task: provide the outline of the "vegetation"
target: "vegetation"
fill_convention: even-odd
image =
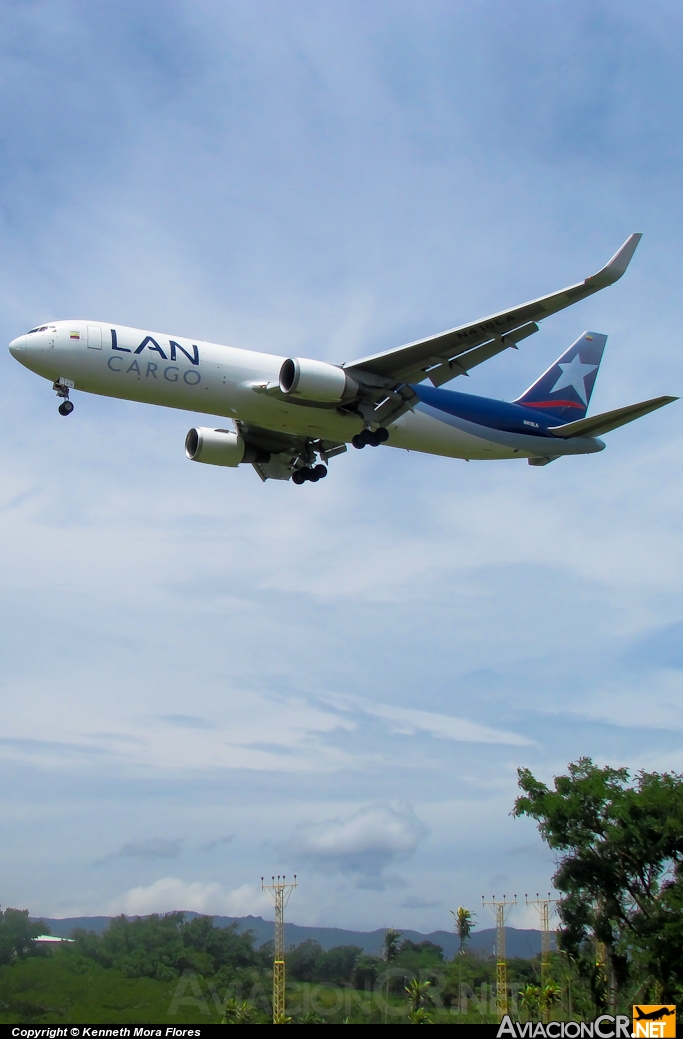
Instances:
[[[43,920],[34,921],[30,920],[28,910],[19,910],[7,907],[4,911],[0,910],[0,965],[11,963],[18,959],[22,959],[36,951],[32,940],[39,935],[49,933],[47,926]]]
[[[561,1001],[561,986],[552,978],[546,984],[541,986],[529,984],[520,989],[518,996],[519,1013],[528,1020],[536,1020],[541,1019],[548,1021],[554,1008]]]
[[[27,913],[14,910],[0,916],[0,938],[14,935],[11,954],[0,968],[0,1022],[191,1023],[212,1021],[230,1023],[265,1023],[271,1020],[272,942],[256,950],[251,933],[240,934],[235,926],[218,929],[207,916],[186,920],[181,912],[135,919],[115,918],[103,934],[75,930],[75,944],[36,948],[26,936],[46,930],[44,925],[31,925]],[[288,1014],[295,1023],[392,1022],[416,1023],[493,1020],[495,965],[469,953],[448,964],[440,946],[428,941],[412,942],[393,930],[387,933],[382,956],[368,956],[357,946],[341,946],[326,951],[315,941],[306,941],[287,952]],[[537,980],[538,968],[523,960],[510,962],[510,976],[519,986]]]
[[[401,933],[390,927],[386,932],[383,940],[382,953],[384,960],[389,963],[393,962],[397,955],[401,939]]]
[[[255,950],[251,935],[239,934],[235,928],[215,928],[208,917],[186,921],[179,913],[133,920],[115,919],[102,935],[76,931],[77,942],[50,950],[21,947],[0,970],[0,1022],[45,1023],[195,1023],[200,1022],[265,1023],[271,1020],[272,944]],[[389,943],[390,959],[366,955],[356,946],[342,946],[325,951],[312,940],[287,951],[288,1015],[294,1023],[459,1023],[495,1021],[495,961],[464,951],[448,963],[441,948],[430,941],[412,942],[393,931]],[[566,958],[554,953],[544,992],[539,959],[507,961],[513,1008],[519,1004],[519,1017],[535,1019],[550,1009],[559,1016],[592,1013],[591,992]]]
[[[455,928],[459,938],[460,946],[459,950],[460,954],[464,954],[466,945],[469,940],[473,926],[474,921],[476,918],[474,914],[465,907],[459,906],[456,912],[451,910],[451,914],[454,916]]]
[[[187,921],[182,911],[129,920],[124,916],[116,917],[102,935],[77,929],[73,933],[80,952],[103,966],[117,968],[125,977],[147,977],[169,982],[189,969],[203,976],[214,976],[221,972],[230,977],[240,968],[266,969],[273,958],[269,950],[257,951],[253,950],[253,937],[250,932],[239,934],[236,923],[224,928],[214,927],[211,917],[197,917]]]
[[[372,957],[363,957],[362,949],[357,946],[338,946],[325,952],[316,940],[308,939],[287,954],[287,977],[292,980],[317,983],[326,982],[339,985],[352,984],[356,981],[355,968],[359,961],[363,960],[363,979],[368,976],[377,961]]]
[[[600,768],[586,757],[568,766],[568,775],[555,777],[553,790],[536,779],[528,769],[519,769],[519,785],[523,793],[515,802],[514,815],[527,815],[538,821],[540,834],[551,849],[560,853],[558,867],[553,879],[554,887],[563,895],[558,907],[562,925],[558,933],[559,948],[565,952],[568,964],[588,986],[591,1001],[597,1010],[629,1005],[634,1000],[670,1003],[683,1002],[683,775],[639,772],[631,782],[628,769]]]
[[[607,1009],[628,1012],[632,1002],[683,1002],[683,776],[640,772],[632,781],[627,769],[600,768],[583,757],[549,788],[524,768],[519,771],[520,790],[512,814],[536,819],[543,840],[559,855],[554,885],[560,895],[558,949],[542,971],[540,960],[508,960],[511,1011],[522,1020],[590,1019]],[[26,910],[6,909],[0,913],[0,1022],[181,1024],[213,1021],[228,1024],[266,1023],[272,1020],[272,942],[255,949],[252,933],[214,926],[211,917],[186,918],[183,913],[114,919],[103,934],[75,930],[75,943],[50,949],[36,946],[32,939],[47,928],[42,921],[32,922]],[[495,1020],[495,960],[468,951],[473,915],[463,906],[453,913],[461,947],[452,961],[446,961],[441,947],[429,941],[413,942],[391,928],[385,934],[381,955],[370,956],[354,945],[325,950],[311,939],[287,951],[287,1020],[293,1023],[479,1023]]]
[[[104,968],[91,959],[84,958],[71,947],[59,947],[54,953],[17,961],[14,965],[0,967],[0,1023],[126,1023],[145,1024],[149,1022],[192,1023],[210,1020],[197,1005],[181,1005],[173,1016],[167,1016],[174,992],[175,985],[146,978],[128,979],[117,970]],[[209,996],[207,1010],[211,1010],[213,1020],[220,1020]]]

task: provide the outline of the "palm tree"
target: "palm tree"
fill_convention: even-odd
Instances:
[[[539,1002],[544,1022],[548,1023],[550,1019],[550,1015],[554,1006],[560,1001],[561,994],[561,990],[560,986],[556,980],[552,978],[541,988]]]
[[[253,1016],[254,1010],[253,1006],[247,1001],[238,1002],[236,999],[232,998],[226,1003],[224,1015],[221,1021],[222,1024],[243,1024],[250,1023]]]
[[[457,911],[451,911],[455,921],[454,925],[459,938],[459,956],[463,956],[466,950],[465,948],[466,944],[469,940],[471,932],[476,915],[463,906],[459,906]],[[458,1001],[458,1009],[461,1009],[462,973],[462,962],[459,968]]]
[[[418,1023],[423,1024],[431,1022],[428,1012],[430,981],[420,981],[414,978],[405,988],[411,1004],[411,1010],[409,1014],[409,1023]]]
[[[382,952],[384,958],[388,964],[395,960],[399,952],[399,942],[402,937],[401,933],[392,928],[388,928],[383,939]],[[387,1019],[387,1013],[389,994],[389,975],[387,970],[386,979],[385,1006],[384,1013],[384,1022],[386,1025]]]
[[[431,981],[421,981],[414,979],[404,988],[409,998],[413,1010],[416,1010],[427,1005],[429,997],[428,991],[431,986]]]
[[[384,958],[388,963],[392,962],[398,954],[399,948],[399,943],[402,936],[400,932],[390,927],[386,932],[383,941],[382,949]]]
[[[463,955],[465,951],[465,944],[469,941],[473,925],[477,916],[463,906],[459,906],[457,911],[451,911],[455,921],[455,928],[460,941],[459,954]]]
[[[541,991],[539,987],[531,984],[528,984],[519,990],[519,1002],[520,1006],[525,1012],[528,1020],[534,1020],[538,1017],[541,1007]]]

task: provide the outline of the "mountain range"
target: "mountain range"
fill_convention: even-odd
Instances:
[[[379,955],[386,929],[382,928],[368,932],[329,927],[304,926],[287,922],[285,929],[285,939],[287,948],[310,939],[315,940],[325,950],[341,945],[355,945],[361,947],[366,954]],[[507,957],[533,958],[541,953],[542,934],[540,930],[505,927]],[[236,922],[241,932],[249,930],[254,934],[255,944],[259,946],[273,938],[274,923],[259,916],[234,917],[213,916],[214,926],[224,927]],[[49,927],[52,934],[63,937],[69,937],[75,928],[101,932],[107,928],[112,918],[105,916],[53,919],[41,917]],[[416,943],[427,940],[441,946],[447,959],[451,959],[458,952],[459,942],[456,933],[443,930],[423,933],[410,929],[400,929],[401,936]],[[469,949],[486,957],[494,954],[495,928],[473,931],[469,943]],[[199,914],[187,912],[185,917],[192,918]],[[553,935],[551,939],[551,947],[555,948]]]

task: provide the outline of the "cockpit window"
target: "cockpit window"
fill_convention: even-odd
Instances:
[[[48,330],[48,326],[42,326],[31,329],[25,334],[31,334],[36,332],[40,332]]]

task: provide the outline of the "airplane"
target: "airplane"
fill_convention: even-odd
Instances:
[[[642,235],[632,234],[604,268],[584,281],[516,307],[400,347],[341,364],[300,357],[284,357],[104,322],[85,320],[58,320],[39,325],[10,342],[10,353],[27,368],[52,382],[61,403],[58,410],[63,417],[72,413],[71,389],[206,414],[230,420],[233,428],[194,427],[185,439],[185,455],[193,461],[227,467],[251,463],[262,480],[273,479],[315,483],[327,475],[328,461],[348,449],[379,445],[469,460],[526,458],[530,465],[543,466],[563,456],[596,453],[606,446],[598,437],[679,398],[663,396],[590,417],[585,417],[607,336],[586,331],[516,401],[506,402],[441,388],[503,351],[514,347],[539,329],[538,322],[616,282],[624,274]]]
[[[636,1020],[650,1020],[654,1021],[661,1020],[665,1017],[675,1015],[675,1008],[665,1005],[656,1007],[653,1011],[647,1012],[644,1011],[641,1006],[636,1006],[633,1008],[636,1010],[637,1016]]]

